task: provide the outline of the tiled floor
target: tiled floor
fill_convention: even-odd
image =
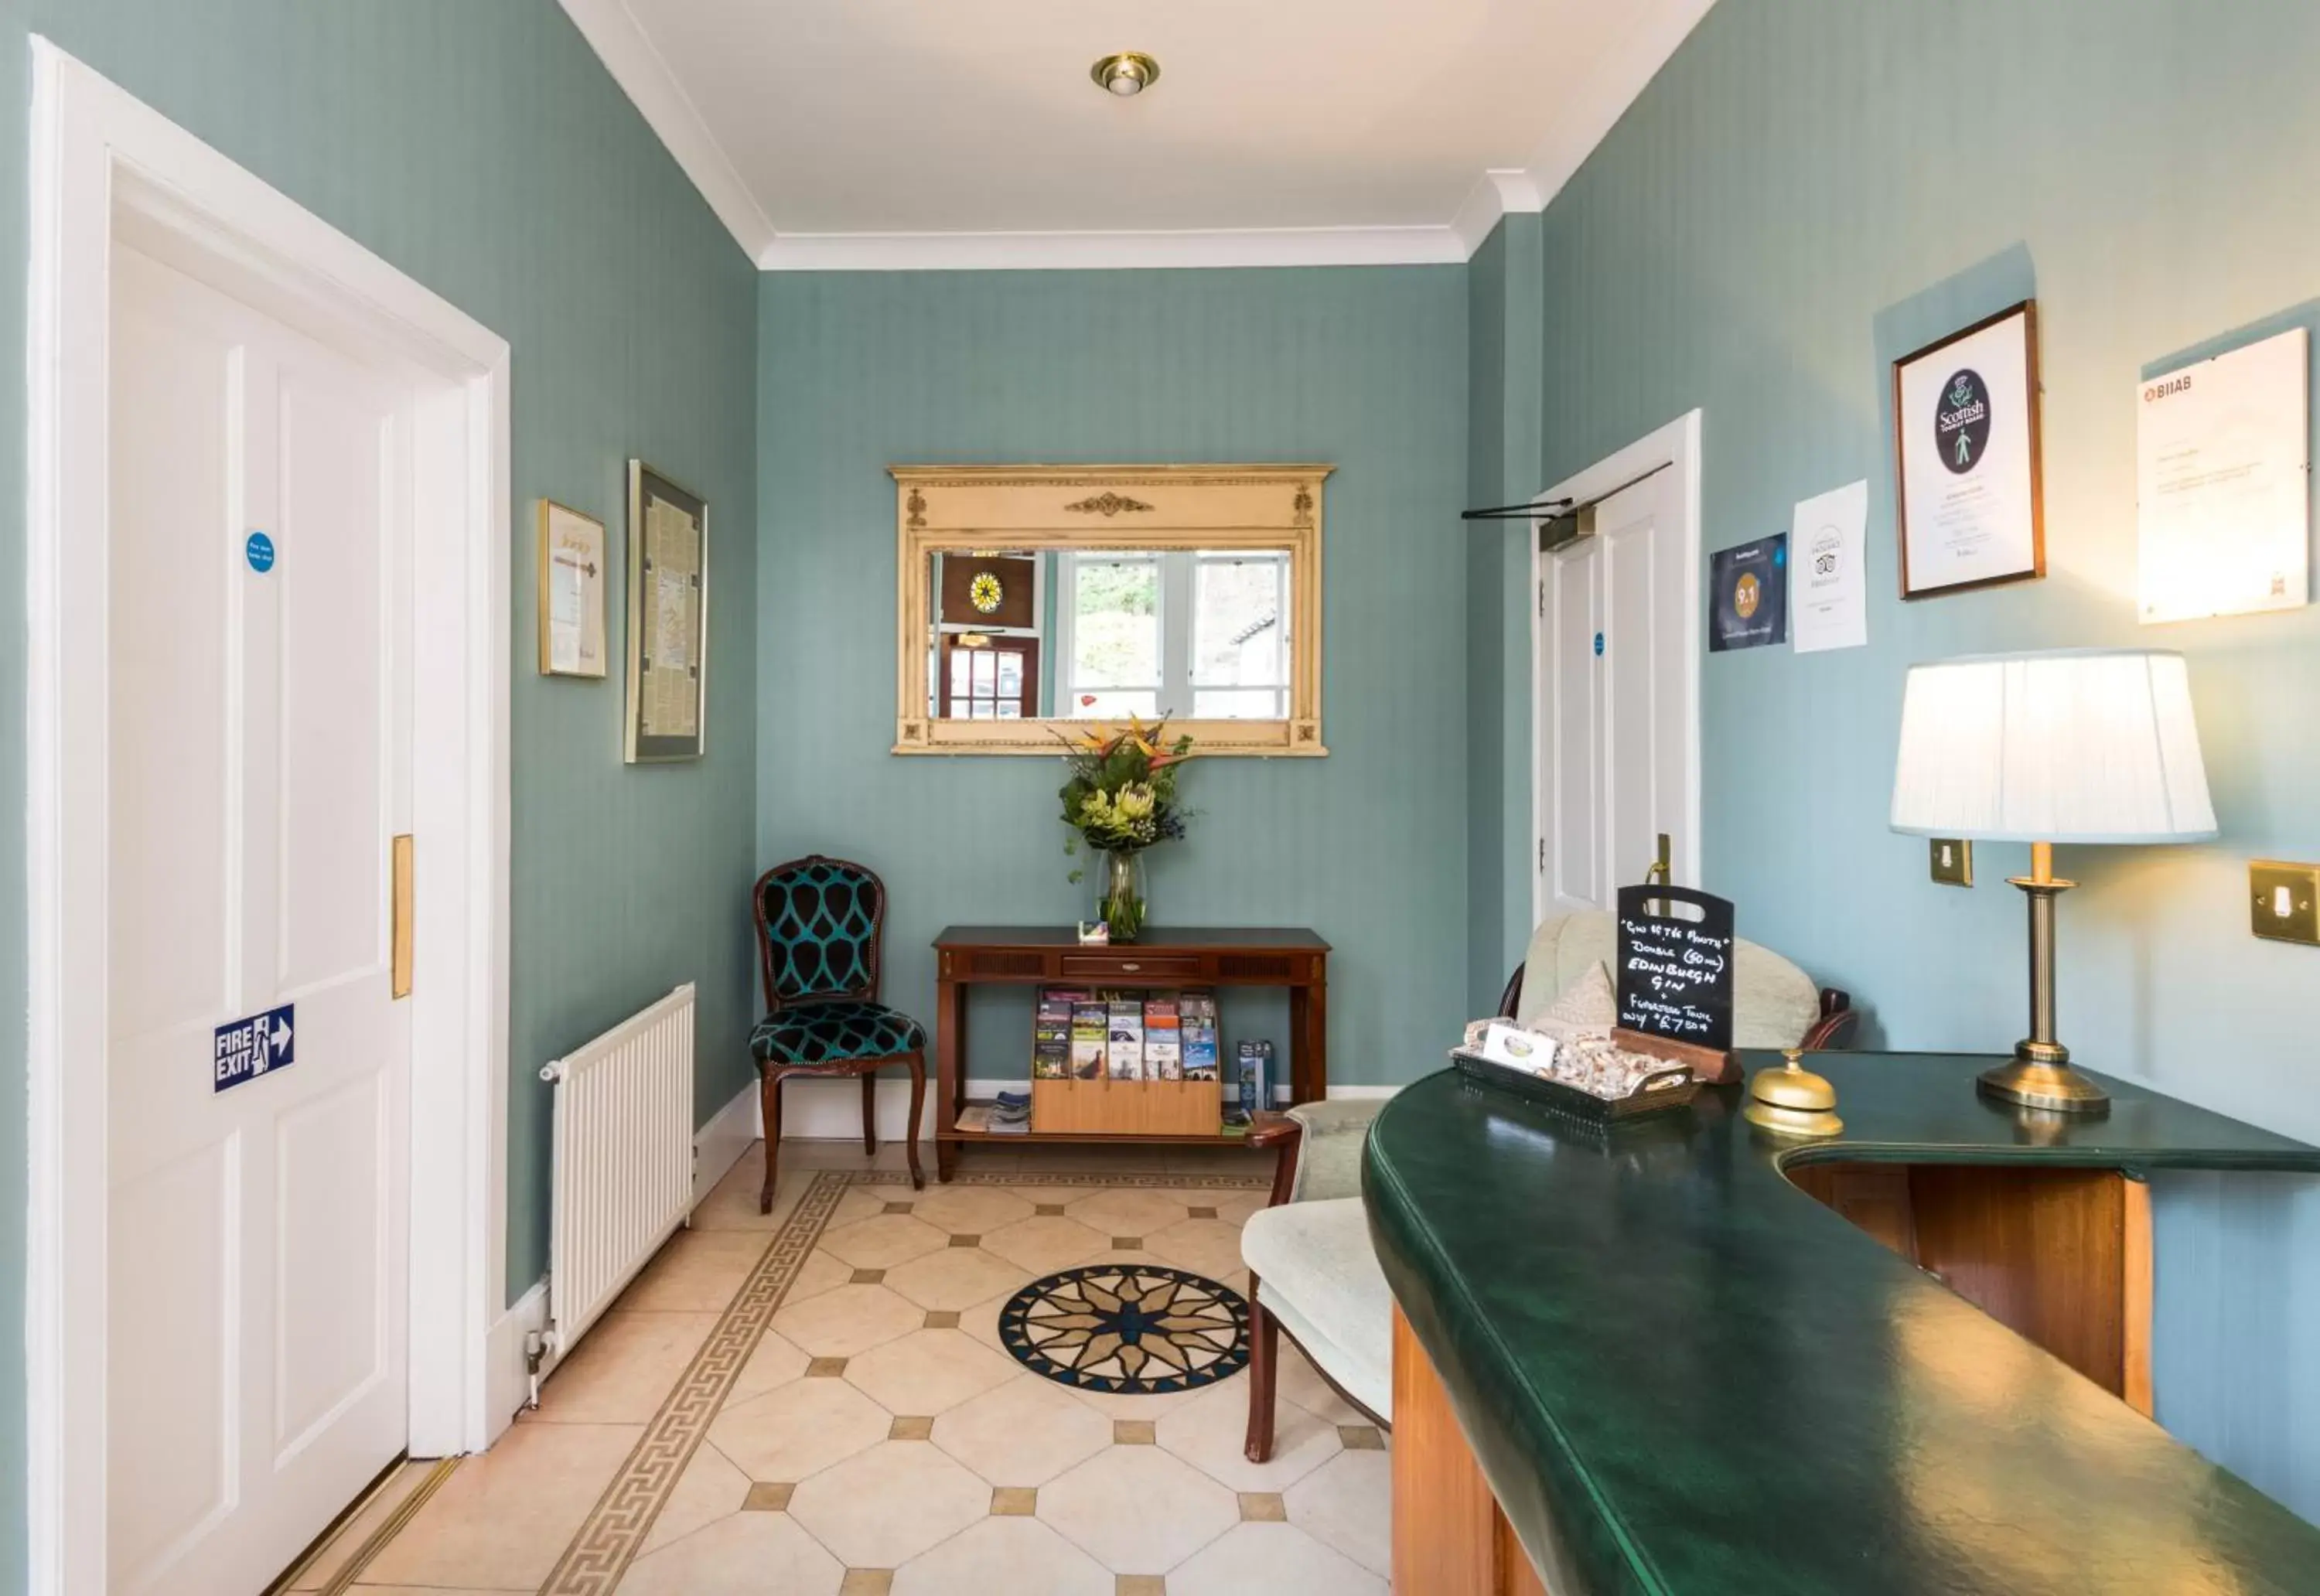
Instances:
[[[747,1156],[546,1385],[542,1402],[485,1455],[467,1460],[357,1577],[366,1596],[604,1590],[605,1545],[627,1548],[618,1596],[780,1592],[784,1596],[1218,1596],[1243,1592],[1383,1596],[1389,1568],[1387,1441],[1291,1354],[1282,1373],[1275,1456],[1260,1467],[1241,1455],[1246,1375],[1173,1396],[1083,1392],[1033,1374],[1000,1348],[997,1319],[1004,1301],[1036,1275],[1103,1259],[1155,1259],[1245,1287],[1237,1227],[1264,1202],[1259,1158],[1241,1151],[1005,1148],[963,1160],[961,1181],[913,1192],[904,1176],[816,1183],[820,1171],[900,1170],[899,1147],[868,1159],[848,1144],[791,1144],[774,1214],[756,1213],[761,1153]],[[748,1318],[754,1292],[772,1312],[752,1345],[719,1349]],[[679,1474],[648,1486],[657,1455],[682,1455],[671,1435],[693,1448]],[[721,1393],[684,1428],[688,1392]],[[820,1211],[828,1217],[802,1257],[784,1253],[803,1241]],[[327,1583],[334,1557],[326,1555],[310,1578]]]

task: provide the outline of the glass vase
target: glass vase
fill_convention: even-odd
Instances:
[[[1098,914],[1109,928],[1110,939],[1116,943],[1133,943],[1145,924],[1146,910],[1140,852],[1117,852],[1106,854],[1098,875],[1099,899]]]

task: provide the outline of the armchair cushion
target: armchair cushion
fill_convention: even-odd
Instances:
[[[1326,1374],[1366,1408],[1391,1422],[1391,1295],[1374,1253],[1361,1198],[1355,1196],[1323,1201],[1290,1202],[1252,1214],[1241,1234],[1243,1259],[1258,1279],[1257,1298]]]
[[[1289,1202],[1300,1202],[1358,1197],[1360,1191],[1360,1157],[1368,1128],[1383,1104],[1380,1102],[1339,1099],[1317,1101],[1290,1107],[1284,1111],[1301,1127]]]
[[[769,1064],[823,1064],[902,1055],[924,1048],[926,1038],[923,1028],[909,1016],[874,1002],[836,1001],[799,1004],[784,1009],[761,1020],[751,1032],[750,1047],[757,1058]]]
[[[1781,955],[1745,939],[1736,940],[1733,1045],[1736,1047],[1792,1047],[1799,1045],[1821,1016],[1818,992],[1810,977]],[[1611,966],[1617,959],[1616,916],[1604,911],[1584,911],[1548,919],[1538,925],[1527,950],[1518,1022],[1529,1026],[1574,982],[1585,975],[1590,965]]]

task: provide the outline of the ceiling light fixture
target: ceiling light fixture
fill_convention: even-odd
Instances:
[[[1160,74],[1160,66],[1155,59],[1142,52],[1130,51],[1112,54],[1095,61],[1091,70],[1092,80],[1114,95],[1124,98],[1137,95],[1156,80]]]

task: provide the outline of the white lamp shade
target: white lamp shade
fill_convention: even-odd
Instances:
[[[1899,832],[1962,839],[2077,843],[2167,843],[2210,839],[2216,833],[2182,655],[2156,650],[2066,650],[1962,658],[1912,667],[1907,674],[1890,824]]]

